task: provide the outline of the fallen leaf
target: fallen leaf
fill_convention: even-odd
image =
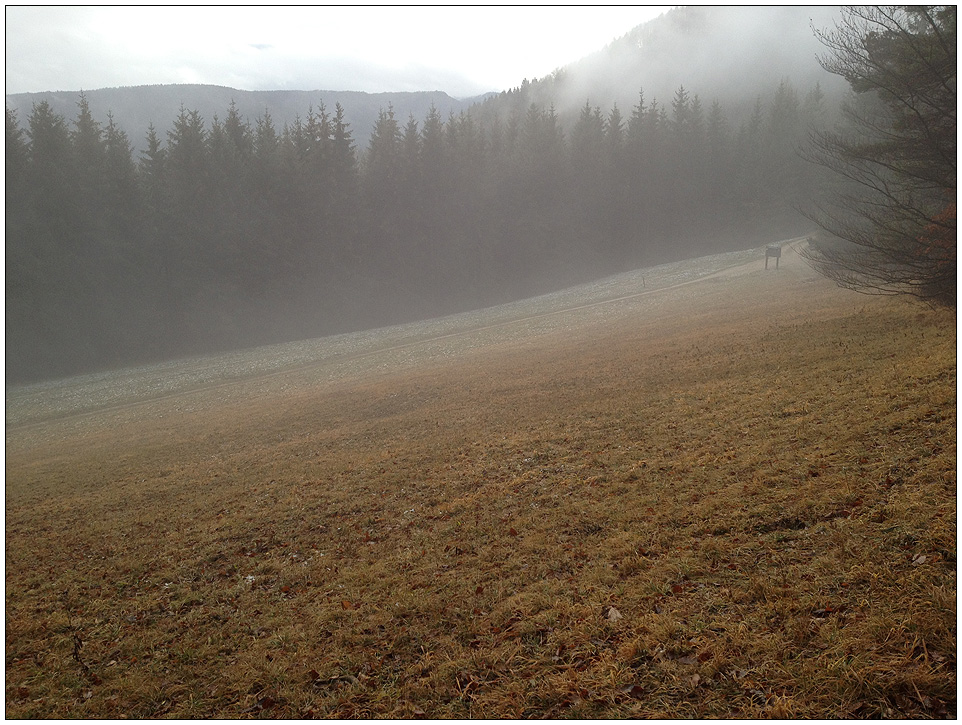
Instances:
[[[671,586],[671,591],[676,594],[681,593],[683,592],[683,588],[680,584],[675,584]]]
[[[922,698],[922,703],[924,708],[932,712],[937,716],[942,718],[947,717],[948,713],[944,702],[943,702],[937,698],[933,698],[927,695]]]
[[[610,606],[608,610],[606,619],[610,622],[614,622],[620,620],[623,616],[614,606]]]
[[[519,534],[518,533],[513,527],[509,529],[509,534],[512,536],[516,536]]]
[[[692,687],[697,687],[701,682],[701,677],[697,674],[692,675],[689,681]]]
[[[342,600],[341,605],[342,603],[342,608],[346,610],[351,609],[353,606],[351,602],[347,600]]]
[[[695,655],[686,655],[678,658],[677,661],[678,663],[688,665],[694,665],[699,661]]]
[[[475,593],[477,595],[479,595],[483,593],[483,586],[477,586]]]
[[[641,699],[645,694],[644,688],[636,684],[623,687],[621,690],[622,693],[634,698]]]
[[[277,703],[271,696],[265,696],[259,700],[252,706],[241,711],[243,713],[249,713],[258,712],[272,707]]]

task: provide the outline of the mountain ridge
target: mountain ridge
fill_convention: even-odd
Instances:
[[[25,125],[33,104],[47,101],[54,112],[71,121],[76,115],[77,104],[82,93],[87,101],[94,119],[103,124],[107,123],[107,113],[111,113],[117,126],[126,132],[135,150],[143,150],[148,126],[151,122],[161,135],[171,128],[181,106],[197,111],[208,123],[216,116],[222,120],[233,100],[240,115],[253,124],[267,109],[278,131],[299,117],[303,120],[312,106],[317,111],[322,103],[330,113],[337,103],[341,104],[356,141],[363,146],[380,111],[391,107],[402,122],[411,115],[421,120],[433,104],[443,117],[466,110],[485,96],[457,99],[442,91],[409,91],[370,93],[361,91],[289,90],[283,89],[250,91],[213,84],[152,84],[72,91],[49,91],[6,95],[6,106],[17,113],[19,122]]]
[[[476,108],[480,118],[525,113],[530,104],[555,108],[566,123],[574,119],[587,101],[607,113],[616,103],[626,117],[643,92],[646,103],[656,98],[664,108],[681,85],[707,105],[718,99],[734,123],[746,120],[756,100],[770,95],[784,78],[804,93],[817,83],[828,97],[837,97],[848,89],[843,80],[824,72],[815,59],[820,46],[811,28],[828,26],[838,16],[836,6],[742,7],[680,6],[633,28],[595,52],[564,65],[541,79],[526,80],[521,86],[460,99],[439,90],[383,92],[278,89],[251,91],[213,84],[154,84],[83,90],[95,120],[106,124],[108,110],[136,151],[143,150],[150,122],[163,137],[182,106],[199,113],[208,124],[215,115],[222,119],[233,100],[239,113],[253,124],[267,110],[278,130],[324,105],[329,112],[340,102],[357,145],[364,148],[380,111],[392,108],[401,125],[410,117],[422,122],[433,104],[443,118]],[[33,102],[47,101],[53,110],[70,121],[75,117],[81,90],[7,94],[6,106],[15,112],[24,127]]]

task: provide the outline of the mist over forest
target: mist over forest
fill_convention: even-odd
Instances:
[[[813,226],[800,212],[831,185],[823,171],[799,156],[812,128],[834,124],[843,88],[816,63],[817,44],[808,21],[814,11],[828,23],[831,10],[804,8],[678,8],[613,42],[606,48],[551,75],[461,107],[443,107],[439,95],[423,94],[421,110],[381,105],[368,129],[353,124],[347,103],[295,96],[306,105],[274,115],[268,106],[254,113],[218,88],[219,105],[204,113],[174,96],[177,86],[157,87],[172,113],[169,124],[118,115],[137,105],[123,100],[125,90],[143,95],[149,88],[111,89],[118,106],[103,115],[92,107],[93,92],[72,96],[72,114],[45,97],[8,99],[6,111],[6,318],[8,383],[385,325],[496,304],[627,269],[748,247],[809,231]]]

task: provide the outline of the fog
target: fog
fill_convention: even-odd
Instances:
[[[426,361],[458,355],[493,338],[501,342],[523,340],[535,334],[566,329],[569,324],[582,325],[589,314],[610,320],[613,315],[637,315],[647,304],[658,305],[658,294],[732,269],[733,274],[744,273],[746,266],[756,270],[764,253],[762,249],[752,249],[630,271],[523,300],[410,323],[177,360],[119,370],[75,376],[68,379],[18,386],[7,391],[6,420],[10,426],[29,425],[50,418],[58,418],[111,408],[258,377],[266,388],[266,378],[282,376],[277,385],[286,385],[298,371],[309,370],[313,381],[321,370],[329,381],[356,372],[361,365],[419,365]]]
[[[839,16],[838,7],[689,7],[671,12],[658,21],[642,26],[599,53],[572,68],[572,75],[587,78],[606,73],[614,85],[613,94],[623,102],[634,100],[638,89],[619,81],[631,78],[645,88],[646,95],[668,101],[679,86],[683,85],[692,93],[700,94],[706,102],[715,99],[730,107],[751,105],[758,95],[758,88],[775,88],[782,79],[789,78],[797,88],[805,89],[817,82],[837,87],[845,83],[824,71],[817,62],[817,54],[823,50],[810,27],[829,27]],[[573,91],[572,103],[592,94],[591,84],[585,84]]]
[[[559,73],[491,98],[479,105],[444,112],[433,103],[402,115],[382,106],[369,126],[352,126],[346,107],[313,105],[305,95],[286,94],[291,113],[284,121],[249,110],[223,88],[205,114],[176,100],[177,87],[114,89],[115,115],[106,120],[80,95],[61,94],[70,114],[41,101],[7,116],[7,376],[22,381],[340,333],[472,310],[532,296],[628,270],[746,248],[809,232],[812,225],[797,211],[829,182],[796,154],[813,123],[832,120],[835,103],[812,101],[809,85],[833,83],[814,60],[818,47],[808,22],[829,23],[832,11],[791,8],[698,8],[674,10]],[[142,126],[137,153],[120,113],[165,102],[174,114],[149,142]],[[647,103],[645,113],[630,119],[642,87]],[[621,106],[621,125],[607,117],[615,101]],[[713,99],[721,102],[721,117],[708,114]],[[582,113],[586,99],[598,112]]]
[[[641,89],[646,103],[657,100],[662,107],[668,106],[681,85],[691,94],[699,96],[706,110],[714,99],[720,102],[733,122],[739,123],[750,115],[757,99],[767,103],[767,97],[786,78],[802,93],[819,84],[826,95],[836,98],[849,89],[845,81],[824,71],[816,59],[823,50],[811,28],[830,28],[840,15],[838,6],[716,7],[677,7],[664,15],[634,29],[608,44],[605,48],[565,67],[556,78],[547,78],[543,88],[536,89],[539,102],[549,99],[561,116],[579,111],[586,101],[607,113],[616,102],[625,117],[638,102]]]

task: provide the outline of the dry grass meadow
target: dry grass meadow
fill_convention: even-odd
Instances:
[[[787,253],[777,273],[756,262],[693,284],[387,349],[69,416],[50,415],[6,429],[6,716],[10,718],[221,717],[323,718],[952,717],[956,715],[956,328],[955,313],[839,290]]]

